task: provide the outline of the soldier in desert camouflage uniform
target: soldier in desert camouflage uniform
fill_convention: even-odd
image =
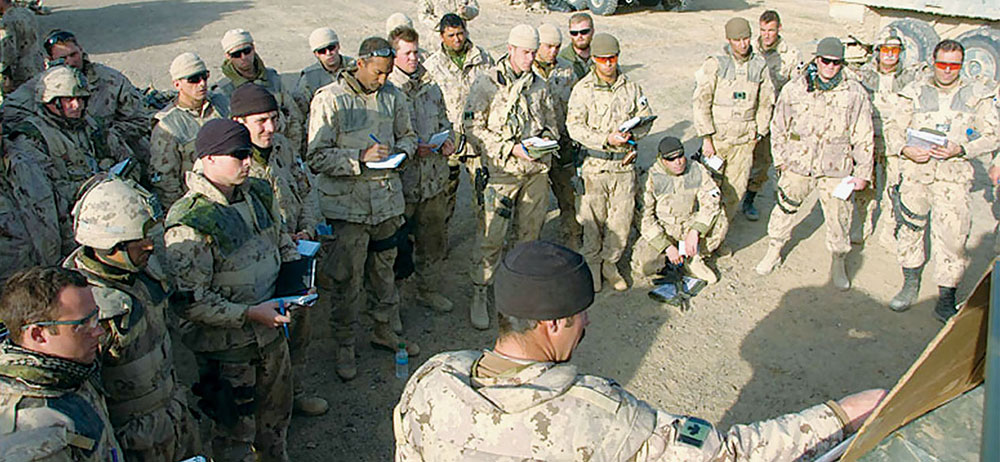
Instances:
[[[301,71],[293,93],[293,97],[304,119],[308,121],[309,108],[314,95],[317,90],[337,80],[340,74],[355,67],[354,59],[340,53],[340,45],[339,38],[333,29],[323,26],[312,31],[309,37],[309,45],[317,62],[309,65]]]
[[[445,14],[452,13],[458,16],[466,22],[470,21],[479,15],[479,7],[478,0],[419,0],[418,10],[419,20],[426,26],[436,32],[442,32],[439,28],[441,19]]]
[[[155,197],[130,181],[112,178],[92,185],[76,204],[73,216],[76,240],[81,245],[64,261],[64,266],[81,272],[92,286],[92,292],[100,312],[98,316],[108,333],[101,351],[101,377],[111,423],[124,452],[124,460],[173,462],[200,453],[199,429],[187,407],[184,388],[177,383],[171,341],[167,327],[167,311],[171,289],[162,268],[153,251],[154,228],[162,226],[163,211]]]
[[[939,294],[934,314],[943,323],[956,312],[956,289],[968,263],[965,246],[971,228],[970,191],[974,175],[970,158],[996,150],[1000,139],[1000,123],[993,101],[996,90],[977,80],[960,77],[965,48],[957,41],[944,40],[935,47],[933,77],[918,79],[902,90],[903,106],[888,123],[886,141],[887,152],[901,153],[900,213],[897,219],[901,224],[898,235],[898,260],[903,269],[904,278],[903,289],[890,301],[890,309],[904,311],[916,300],[919,289],[921,269],[925,262],[924,237],[927,226],[931,227],[930,242]],[[928,149],[907,143],[907,129],[933,131],[947,137],[946,144]]]
[[[24,8],[16,7],[11,0],[0,0],[0,63],[0,75],[2,75],[2,91],[4,95],[11,93],[34,76],[44,70],[45,59],[39,41],[38,25],[33,13]]]
[[[571,15],[568,21],[568,31],[570,35],[570,43],[559,52],[558,56],[571,64],[575,75],[578,80],[583,78],[590,70],[593,64],[591,59],[590,47],[595,33],[593,19],[588,13],[582,12]]]
[[[627,133],[619,132],[620,125],[634,117],[649,116],[652,112],[640,86],[621,72],[618,66],[619,42],[611,35],[602,33],[595,36],[590,51],[595,64],[590,72],[574,86],[568,105],[566,124],[570,136],[582,146],[577,174],[582,191],[578,191],[577,218],[583,229],[583,243],[581,251],[594,275],[594,291],[600,292],[602,276],[617,291],[624,291],[628,286],[616,266],[624,251],[632,225],[635,203],[636,174],[634,163],[637,154],[635,140],[650,132],[651,124],[638,127]]]
[[[196,158],[194,147],[196,136],[202,125],[209,120],[228,117],[228,101],[220,95],[208,91],[209,72],[203,61],[194,53],[187,52],[179,55],[171,62],[170,71],[173,86],[178,92],[176,99],[154,116],[154,124],[151,137],[151,156],[147,180],[163,205],[168,208],[185,193],[184,174],[191,170]]]
[[[194,170],[185,174],[188,192],[172,206],[167,216],[165,240],[168,263],[182,302],[177,308],[182,340],[194,353],[198,363],[202,396],[199,406],[215,421],[212,446],[214,459],[220,461],[287,461],[287,433],[292,411],[291,370],[287,342],[280,334],[280,326],[291,321],[288,315],[278,313],[279,303],[272,299],[281,264],[301,258],[289,236],[283,229],[271,186],[264,180],[248,178],[252,153],[249,133],[242,125],[227,119],[210,120],[202,127],[196,140],[196,150],[200,156]],[[225,400],[207,392],[220,388],[232,390]]]
[[[679,139],[667,136],[661,140],[658,147],[658,158],[648,172],[643,195],[640,235],[633,250],[632,257],[633,280],[644,280],[653,275],[665,265],[665,259],[676,265],[683,263],[683,267],[693,276],[712,284],[718,280],[716,274],[704,263],[704,259],[718,248],[724,238],[728,225],[721,211],[720,190],[706,168],[699,163],[690,161],[685,156],[684,149]],[[685,246],[683,256],[680,246]]]
[[[849,230],[853,204],[849,197],[845,200],[833,196],[834,189],[846,180],[853,191],[864,190],[872,173],[873,136],[871,106],[867,93],[859,83],[844,76],[843,69],[844,46],[837,38],[827,37],[819,42],[814,59],[802,76],[788,83],[780,95],[771,125],[774,165],[780,176],[777,182],[777,202],[768,222],[769,245],[767,252],[755,269],[758,274],[768,274],[780,263],[781,249],[788,240],[797,221],[796,212],[806,198],[816,189],[822,205],[826,229],[826,247],[832,254],[831,275],[834,286],[844,291],[851,286],[845,270],[845,256],[851,249]]]
[[[496,305],[500,317],[498,338],[492,349],[445,352],[428,359],[410,378],[394,411],[395,460],[444,462],[468,460],[567,460],[707,462],[712,461],[766,462],[809,460],[823,453],[856,430],[886,392],[870,390],[752,425],[735,425],[724,434],[702,419],[660,411],[640,400],[611,379],[581,374],[568,362],[589,324],[587,309],[593,302],[591,275],[581,255],[554,244],[539,241],[516,245],[506,256],[496,276]]]

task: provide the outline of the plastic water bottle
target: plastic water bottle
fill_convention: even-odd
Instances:
[[[408,378],[409,370],[409,364],[408,353],[406,349],[406,344],[401,342],[398,345],[395,355],[395,374],[397,378],[404,381]]]

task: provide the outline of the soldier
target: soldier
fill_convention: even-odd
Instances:
[[[651,115],[651,110],[640,86],[622,73],[617,65],[620,49],[617,39],[608,34],[601,33],[595,36],[590,51],[594,63],[593,70],[575,85],[568,104],[567,128],[570,136],[582,146],[580,165],[577,171],[578,199],[577,218],[583,229],[582,252],[594,276],[594,291],[599,292],[602,287],[602,277],[617,291],[627,290],[628,285],[619,273],[616,265],[622,255],[630,233],[635,205],[636,173],[634,163],[637,154],[635,141],[649,132],[652,124],[646,124],[624,133],[618,130],[621,124],[634,117]]]
[[[22,84],[44,70],[45,60],[40,46],[37,20],[31,12],[24,8],[18,7],[10,0],[0,0],[0,63],[0,77],[2,77],[2,93],[6,95],[12,93]]]
[[[870,390],[752,425],[736,425],[724,434],[702,419],[660,411],[629,393],[614,380],[577,373],[577,368],[568,363],[589,325],[587,309],[594,301],[591,276],[581,255],[554,244],[538,241],[516,245],[505,257],[496,277],[496,304],[499,315],[499,335],[492,349],[445,352],[430,358],[410,377],[394,410],[395,461],[526,460],[743,461],[751,462],[808,460],[827,451],[858,428],[886,392],[882,390]]]
[[[91,96],[86,81],[78,71],[68,66],[60,65],[48,69],[36,82],[35,111],[13,127],[10,136],[12,148],[22,152],[39,165],[51,185],[55,214],[59,222],[61,241],[61,255],[68,255],[75,247],[71,221],[64,218],[69,216],[79,188],[85,180],[102,170],[106,170],[123,157],[110,152],[103,127],[85,112]]]
[[[484,152],[482,163],[489,176],[483,192],[484,230],[477,237],[472,276],[475,297],[469,311],[471,323],[476,329],[488,329],[490,322],[487,306],[487,294],[507,238],[509,226],[513,225],[515,231],[509,242],[522,242],[538,239],[543,225],[549,200],[548,173],[552,151],[540,151],[525,145],[524,140],[534,137],[551,140],[557,140],[558,130],[547,83],[531,70],[539,44],[538,33],[533,27],[521,24],[511,29],[508,37],[507,54],[488,72],[477,78],[469,93],[466,109],[465,128],[475,152]]]
[[[448,159],[449,173],[447,220],[450,220],[455,208],[460,175],[460,167],[464,164],[470,180],[474,187],[476,172],[480,170],[480,158],[482,153],[475,150],[477,146],[466,146],[464,128],[465,107],[468,94],[474,81],[494,66],[495,62],[486,50],[474,44],[469,40],[465,20],[452,12],[442,16],[438,29],[441,40],[441,48],[430,56],[424,63],[429,75],[440,87],[444,95],[449,120],[455,130],[456,154]],[[481,203],[477,210],[477,233],[482,232]]]
[[[925,262],[924,237],[927,225],[931,224],[930,242],[939,294],[934,312],[935,317],[945,323],[956,311],[956,288],[968,263],[965,248],[971,225],[970,192],[974,175],[970,158],[996,150],[1000,131],[997,109],[992,105],[995,90],[978,80],[961,78],[965,47],[955,40],[943,40],[935,46],[933,77],[917,79],[898,94],[904,99],[902,106],[887,123],[887,152],[902,153],[900,167],[902,178],[899,189],[900,213],[897,218],[901,224],[898,234],[898,259],[904,275],[903,287],[890,303],[890,309],[903,312],[916,300],[919,289],[921,268]],[[923,147],[908,140],[907,130],[931,131],[947,138],[945,144]]]
[[[665,265],[665,259],[674,265],[682,265],[691,275],[712,284],[718,279],[714,271],[705,264],[704,259],[717,249],[724,238],[728,223],[721,214],[720,190],[706,168],[696,162],[689,162],[679,139],[667,135],[660,142],[658,148],[658,159],[648,173],[643,194],[642,215],[640,235],[632,254],[633,281],[647,280]]]
[[[893,215],[890,201],[882,202],[881,198],[888,196],[892,203],[897,202],[899,185],[900,176],[898,152],[887,153],[883,126],[906,101],[899,98],[898,93],[922,73],[921,67],[906,67],[899,61],[904,44],[892,28],[876,42],[875,59],[862,66],[856,73],[856,77],[869,93],[873,109],[875,176],[871,181],[871,187],[858,192],[854,197],[859,220],[852,220],[852,242],[860,244],[866,241],[877,228],[881,229],[882,244],[894,248],[895,220],[891,219]],[[880,207],[879,224],[875,223],[875,209]]]
[[[221,66],[224,77],[212,85],[212,91],[220,93],[228,98],[239,87],[246,83],[251,82],[264,87],[273,94],[279,104],[282,123],[279,132],[285,135],[296,147],[305,146],[303,138],[305,119],[304,114],[292,96],[292,89],[285,87],[279,74],[272,68],[266,67],[256,50],[253,38],[248,31],[241,29],[231,29],[224,34],[221,43],[225,58]]]
[[[569,19],[569,33],[571,42],[569,46],[563,48],[559,53],[559,57],[571,63],[576,77],[578,80],[583,78],[590,70],[593,63],[591,59],[591,43],[594,36],[594,26],[592,17],[587,13],[574,13]]]
[[[446,257],[447,239],[446,215],[447,211],[447,191],[448,170],[447,159],[455,152],[451,135],[442,145],[436,147],[426,144],[434,134],[452,130],[452,125],[448,117],[442,91],[419,61],[419,35],[411,28],[403,26],[394,29],[389,38],[395,52],[394,68],[388,80],[408,98],[411,123],[418,140],[416,156],[408,160],[400,173],[405,203],[405,227],[413,236],[416,254],[416,266],[415,271],[418,302],[439,312],[450,312],[454,304],[439,292],[441,261]]]
[[[802,57],[800,51],[785,41],[780,34],[782,26],[779,14],[773,10],[767,10],[759,17],[759,34],[756,52],[764,58],[768,68],[774,88],[775,100],[787,82],[791,80],[802,67]],[[742,202],[741,211],[749,221],[757,221],[760,215],[754,204],[755,198],[768,180],[768,170],[772,164],[771,149],[771,136],[768,131],[765,137],[757,142],[754,148],[752,165],[746,193]]]
[[[332,304],[331,324],[338,344],[336,371],[344,381],[356,377],[355,340],[359,313],[366,304],[364,287],[367,283],[375,303],[372,313],[375,323],[371,344],[375,347],[395,351],[402,342],[411,357],[419,354],[419,346],[398,336],[390,322],[399,312],[400,297],[395,284],[393,268],[405,207],[405,201],[398,172],[391,168],[370,168],[369,163],[385,160],[390,154],[404,153],[410,158],[416,153],[417,144],[405,95],[386,79],[392,73],[394,53],[389,42],[379,37],[369,37],[361,43],[356,70],[340,74],[337,81],[320,89],[314,98],[310,109],[308,165],[317,176],[317,186],[321,195],[321,211],[328,224],[336,230],[336,240],[323,242],[324,265],[318,270],[317,283],[320,299]]]
[[[96,360],[101,336],[105,333],[98,321],[98,308],[85,278],[77,272],[57,267],[35,267],[14,274],[5,284],[0,302],[0,315],[11,332],[10,338],[0,344],[0,460],[57,460],[87,462],[102,462],[121,459],[121,450],[113,432],[104,399],[95,385],[100,368]]]
[[[108,334],[101,349],[101,377],[111,423],[124,452],[124,460],[135,460],[171,462],[195,455],[200,451],[199,430],[187,406],[184,389],[177,384],[166,312],[171,291],[164,272],[153,252],[154,227],[162,227],[163,211],[155,197],[132,182],[113,177],[92,185],[76,204],[73,215],[76,241],[81,245],[63,263],[66,268],[77,270],[87,278],[99,311],[98,317]]]
[[[87,102],[86,114],[104,124],[109,146],[113,152],[119,152],[138,161],[144,167],[149,160],[149,140],[152,111],[143,105],[142,94],[121,72],[90,60],[72,32],[61,30],[54,30],[48,34],[43,43],[49,62],[60,62],[81,72],[85,78],[87,91],[90,96]],[[35,85],[42,74],[38,74],[4,99],[3,117],[5,125],[12,126],[34,112]]]
[[[788,83],[779,97],[771,123],[773,163],[778,174],[776,207],[772,211],[768,225],[769,246],[765,255],[755,268],[758,274],[767,275],[781,262],[780,250],[790,238],[796,221],[795,213],[810,193],[817,190],[825,219],[827,249],[832,253],[831,274],[834,286],[845,291],[851,287],[844,264],[846,255],[851,249],[849,231],[853,202],[833,196],[835,189],[843,183],[849,191],[859,191],[865,188],[872,172],[873,133],[870,102],[862,86],[857,82],[843,76],[844,46],[836,37],[826,37],[818,43],[814,59],[802,75]]]
[[[263,87],[250,83],[235,90],[231,97],[230,114],[233,119],[246,127],[250,135],[252,154],[249,176],[267,181],[271,186],[282,221],[284,231],[296,239],[316,239],[316,230],[320,221],[318,194],[312,186],[314,182],[298,152],[282,134],[275,132],[279,123],[280,114],[276,99]],[[318,396],[307,395],[303,385],[308,365],[308,351],[311,333],[311,309],[304,309],[297,312],[290,329],[289,351],[291,359],[294,390],[294,410],[302,415],[315,416],[325,414],[329,407],[327,402]]]
[[[562,38],[559,29],[550,24],[544,24],[538,28],[540,45],[532,69],[549,84],[560,138],[560,148],[558,157],[554,159],[549,171],[550,183],[560,211],[560,224],[562,239],[566,246],[574,249],[579,248],[582,235],[582,228],[576,219],[575,196],[571,181],[575,173],[576,153],[579,149],[579,145],[571,140],[565,125],[568,101],[574,85],[578,80],[569,61],[557,56],[561,45]]]
[[[412,20],[404,13],[397,12],[390,15],[386,20],[386,35],[390,42],[392,33],[396,28],[405,27],[415,30]],[[421,61],[424,57],[420,57]]]
[[[292,411],[292,385],[288,347],[277,328],[292,321],[289,316],[278,312],[286,308],[272,298],[281,263],[301,258],[288,235],[283,230],[271,186],[264,180],[248,178],[252,153],[249,133],[245,127],[227,118],[207,121],[196,138],[196,151],[200,157],[193,171],[186,172],[187,193],[171,207],[167,215],[165,239],[168,265],[177,284],[181,339],[193,351],[198,364],[200,380],[195,386],[200,397],[199,406],[215,422],[212,445],[215,461],[287,461],[287,431]]]
[[[705,157],[718,156],[725,162],[720,170],[723,211],[727,220],[734,219],[749,180],[755,144],[768,134],[774,101],[774,86],[766,62],[762,56],[755,52],[750,44],[751,30],[749,22],[742,18],[732,18],[726,23],[725,30],[727,45],[723,47],[723,54],[708,57],[695,75],[697,83],[693,99],[694,124],[697,135],[703,138],[702,150]]]
[[[335,81],[343,71],[355,68],[354,58],[340,54],[340,44],[338,36],[332,28],[322,27],[312,31],[309,37],[309,44],[313,54],[317,61],[303,69],[300,73],[294,92],[294,98],[300,109],[300,113],[308,116],[310,104],[316,91],[321,88]]]
[[[169,71],[177,96],[169,105],[155,115],[151,139],[151,157],[147,180],[163,205],[168,208],[185,193],[184,174],[191,170],[196,158],[194,146],[197,134],[202,125],[209,120],[228,117],[228,103],[223,96],[208,91],[209,70],[199,56],[193,53],[186,52],[177,56],[172,62]]]
[[[440,32],[441,19],[445,14],[452,13],[458,16],[466,22],[470,21],[479,15],[479,7],[478,0],[419,0],[418,12],[420,21],[426,26],[436,32]]]

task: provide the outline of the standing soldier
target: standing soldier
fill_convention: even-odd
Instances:
[[[452,13],[458,16],[466,22],[470,21],[479,15],[479,7],[478,0],[419,0],[419,19],[424,25],[436,32],[441,32],[440,27],[440,23],[441,19],[445,14]]]
[[[873,170],[873,139],[871,107],[867,94],[859,83],[843,76],[844,46],[836,37],[826,37],[818,43],[814,60],[801,76],[788,83],[779,98],[771,125],[774,163],[778,175],[776,207],[772,211],[768,225],[769,246],[765,255],[755,268],[758,274],[767,275],[780,263],[782,246],[789,240],[796,221],[795,213],[811,192],[817,190],[825,219],[827,249],[832,253],[831,274],[834,286],[843,290],[851,288],[845,267],[846,254],[851,250],[849,230],[853,204],[849,197],[842,199],[832,195],[840,183],[854,191],[864,190]]]
[[[575,85],[568,104],[567,128],[570,136],[583,147],[577,183],[581,188],[576,216],[583,227],[583,243],[581,251],[592,271],[595,293],[602,289],[602,277],[617,291],[627,290],[628,285],[617,270],[617,263],[623,253],[631,228],[635,206],[636,173],[634,163],[637,154],[635,141],[648,133],[651,123],[627,132],[619,132],[619,127],[631,118],[651,115],[651,110],[640,86],[622,73],[617,65],[620,49],[617,39],[607,33],[596,34],[590,51],[594,63],[593,70]]]
[[[292,96],[292,90],[284,86],[281,78],[277,71],[266,66],[256,51],[254,41],[250,33],[243,29],[231,29],[225,33],[220,43],[226,57],[221,66],[224,77],[212,86],[213,92],[219,92],[228,98],[236,89],[246,83],[251,82],[264,87],[274,95],[281,109],[283,126],[278,129],[291,141],[293,146],[304,146],[303,136],[305,119],[302,112]]]
[[[328,27],[321,27],[312,31],[309,37],[309,46],[317,62],[308,66],[301,71],[293,94],[301,114],[306,116],[304,120],[308,120],[309,108],[314,95],[317,90],[335,81],[341,73],[355,66],[353,58],[341,54],[339,38],[335,31]]]
[[[2,78],[2,93],[6,95],[12,93],[22,84],[44,70],[45,61],[39,41],[38,25],[33,13],[24,8],[18,7],[10,0],[0,0],[0,63],[0,78]]]
[[[559,129],[560,145],[559,155],[554,159],[549,171],[551,186],[560,211],[561,237],[566,246],[574,249],[579,248],[582,235],[582,228],[576,219],[575,196],[571,181],[575,173],[575,157],[580,145],[572,141],[566,129],[566,115],[569,98],[577,78],[569,61],[557,56],[561,45],[562,37],[558,28],[550,24],[544,24],[538,28],[540,44],[532,69],[548,83],[557,125]]]
[[[86,280],[80,273],[59,267],[35,267],[13,274],[4,286],[0,300],[0,316],[10,330],[10,338],[0,343],[0,461],[49,460],[84,462],[102,462],[122,459],[120,447],[115,437],[105,402],[96,385],[99,381],[98,347],[104,332],[98,319],[99,310]]]
[[[574,13],[569,19],[569,26],[570,44],[559,52],[558,56],[563,59],[571,63],[574,73],[577,79],[582,79],[590,70],[593,63],[591,59],[591,43],[594,36],[594,26],[592,17],[587,13]]]
[[[888,33],[881,37],[876,45],[875,59],[862,66],[855,76],[869,93],[873,109],[875,176],[871,181],[870,187],[858,192],[854,198],[859,220],[852,220],[852,242],[860,244],[866,241],[873,233],[876,227],[881,229],[882,242],[888,247],[894,247],[895,222],[892,211],[897,200],[900,177],[898,152],[887,153],[884,131],[885,122],[894,117],[894,113],[910,102],[900,98],[897,93],[919,77],[921,69],[917,67],[905,67],[900,61],[904,41],[890,28]],[[878,226],[875,222],[876,208],[881,208]],[[887,196],[891,200],[882,202]]]
[[[390,324],[399,311],[400,297],[395,284],[393,268],[405,207],[402,183],[394,168],[370,168],[369,163],[381,161],[393,154],[404,153],[411,158],[418,150],[405,95],[386,80],[392,71],[394,53],[389,42],[379,37],[368,37],[360,46],[356,70],[340,74],[338,81],[319,89],[310,107],[309,142],[306,161],[317,177],[322,214],[336,233],[336,240],[324,242],[325,263],[316,276],[320,299],[332,303],[331,323],[338,345],[336,371],[343,380],[353,379],[357,374],[355,342],[359,313],[366,304],[366,284],[374,298],[373,316],[376,325],[371,340],[372,346],[395,351],[402,342],[410,356],[419,355],[418,344],[401,339]]]
[[[111,423],[124,451],[124,460],[135,460],[171,462],[196,455],[199,451],[199,430],[187,406],[184,389],[177,384],[166,312],[171,291],[162,268],[153,253],[154,228],[162,227],[163,211],[156,197],[129,181],[111,177],[92,186],[75,205],[73,216],[77,242],[81,245],[64,261],[64,266],[78,271],[87,278],[100,312],[98,316],[108,334],[101,350],[101,377]]]
[[[154,124],[151,137],[151,157],[148,171],[148,181],[164,207],[168,208],[185,193],[184,173],[190,171],[196,159],[195,146],[196,137],[202,125],[209,120],[226,117],[228,113],[228,104],[222,96],[208,91],[209,72],[203,61],[194,53],[187,52],[179,55],[172,61],[169,71],[174,87],[178,92],[175,100],[154,116]]]
[[[167,215],[165,240],[169,267],[177,284],[181,335],[186,346],[193,351],[198,364],[200,380],[195,387],[201,399],[198,406],[215,422],[212,445],[214,458],[219,461],[288,461],[286,439],[292,411],[292,388],[288,344],[279,334],[281,325],[291,322],[287,315],[279,313],[279,303],[272,299],[281,264],[299,258],[296,248],[283,230],[271,187],[266,181],[248,177],[252,154],[249,134],[245,127],[227,118],[208,121],[200,131],[196,140],[199,161],[194,171],[186,172],[187,193],[173,205]]]
[[[742,18],[732,18],[725,25],[727,45],[723,47],[723,54],[708,57],[695,75],[697,83],[693,99],[694,124],[698,136],[703,138],[703,155],[707,157],[718,156],[723,160],[721,187],[723,208],[726,220],[733,220],[748,184],[755,145],[768,134],[774,101],[774,86],[765,59],[753,51],[750,44],[751,30],[749,22]]]
[[[318,194],[312,187],[313,180],[295,147],[281,134],[276,132],[280,119],[280,111],[276,99],[263,87],[250,83],[242,86],[233,92],[230,104],[230,116],[249,130],[252,152],[249,176],[267,181],[271,186],[283,226],[283,231],[296,239],[315,239],[317,227],[320,221]],[[294,390],[294,410],[304,415],[315,416],[324,414],[328,409],[328,403],[320,397],[307,395],[303,384],[306,376],[311,330],[311,309],[302,309],[297,312],[290,329],[289,350],[291,359]]]
[[[457,152],[448,160],[449,170],[447,222],[454,212],[460,175],[460,166],[464,164],[471,182],[475,178],[476,172],[480,167],[480,158],[481,154],[474,145],[466,146],[463,122],[467,97],[473,82],[481,75],[494,66],[494,60],[484,49],[474,44],[469,40],[465,20],[452,12],[441,17],[439,30],[441,41],[441,48],[432,54],[424,63],[429,75],[440,87],[444,95],[448,117],[455,131],[456,148]],[[477,214],[477,233],[482,226],[480,205]]]
[[[510,237],[510,242],[537,240],[543,226],[549,200],[548,172],[552,150],[540,151],[526,146],[523,140],[534,137],[556,140],[558,131],[547,84],[531,70],[539,44],[538,33],[533,27],[521,24],[511,29],[508,38],[507,53],[492,70],[477,78],[470,91],[466,108],[466,132],[475,150],[484,153],[482,161],[489,177],[483,193],[484,231],[477,236],[477,247],[472,274],[474,286],[474,299],[470,309],[471,324],[478,329],[488,329],[490,322],[487,305],[487,295],[512,222],[517,234]]]
[[[412,126],[418,138],[416,156],[408,160],[400,174],[405,202],[406,233],[412,234],[415,242],[417,301],[439,312],[450,312],[453,307],[453,303],[439,292],[441,262],[446,255],[447,241],[447,229],[446,225],[447,201],[448,158],[455,151],[451,136],[441,145],[436,147],[426,144],[434,134],[453,129],[448,117],[442,91],[419,61],[419,35],[411,28],[403,26],[395,28],[389,38],[395,52],[394,68],[388,80],[405,95],[411,104],[409,110]]]
[[[702,279],[711,284],[717,281],[717,276],[704,262],[705,258],[717,249],[724,238],[728,223],[721,214],[720,191],[707,169],[697,162],[691,162],[685,157],[684,148],[679,139],[669,136],[660,140],[657,159],[648,173],[644,190],[640,236],[633,251],[632,266],[635,281],[646,280],[663,268],[666,260],[675,265],[682,265],[692,276]]]
[[[935,46],[933,78],[914,81],[899,94],[904,99],[903,105],[888,122],[887,151],[901,153],[900,166],[902,177],[899,189],[900,213],[897,219],[901,224],[898,234],[898,259],[904,275],[903,287],[890,303],[890,309],[903,312],[917,299],[921,269],[925,262],[924,237],[927,224],[932,228],[930,239],[939,294],[934,312],[935,317],[945,323],[956,311],[956,288],[968,263],[965,248],[971,225],[970,190],[974,176],[970,158],[996,150],[1000,131],[997,109],[992,105],[995,91],[979,80],[961,78],[964,55],[964,47],[955,40],[943,40]],[[932,132],[947,138],[945,144],[927,148],[909,141],[908,129]]]

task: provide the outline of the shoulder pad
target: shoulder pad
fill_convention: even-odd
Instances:
[[[199,194],[195,193],[189,193],[191,194],[186,194],[176,201],[174,203],[168,211],[165,222],[165,227],[169,228],[180,224],[180,219],[193,208],[198,198]]]
[[[898,95],[911,100],[915,100],[919,98],[920,90],[924,83],[922,79],[916,80],[907,85],[901,90],[899,91]]]
[[[100,311],[99,318],[105,320],[124,315],[132,311],[134,307],[134,302],[131,296],[119,290],[101,285],[100,281],[93,280],[89,280],[93,286],[92,290],[95,301]]]
[[[26,119],[15,124],[10,130],[9,138],[14,139],[19,135],[23,135],[35,141],[45,142],[45,138],[40,129],[33,123],[28,120],[30,119]]]
[[[970,84],[971,90],[970,96],[976,101],[987,99],[992,99],[997,93],[984,81],[977,79]]]
[[[0,460],[7,462],[26,462],[47,460],[52,456],[65,449],[70,445],[71,433],[63,426],[47,426],[26,430],[21,430],[0,436]]]
[[[229,108],[230,106],[229,97],[225,94],[217,92],[210,92],[207,96],[212,105],[214,110],[223,118],[229,118]]]

